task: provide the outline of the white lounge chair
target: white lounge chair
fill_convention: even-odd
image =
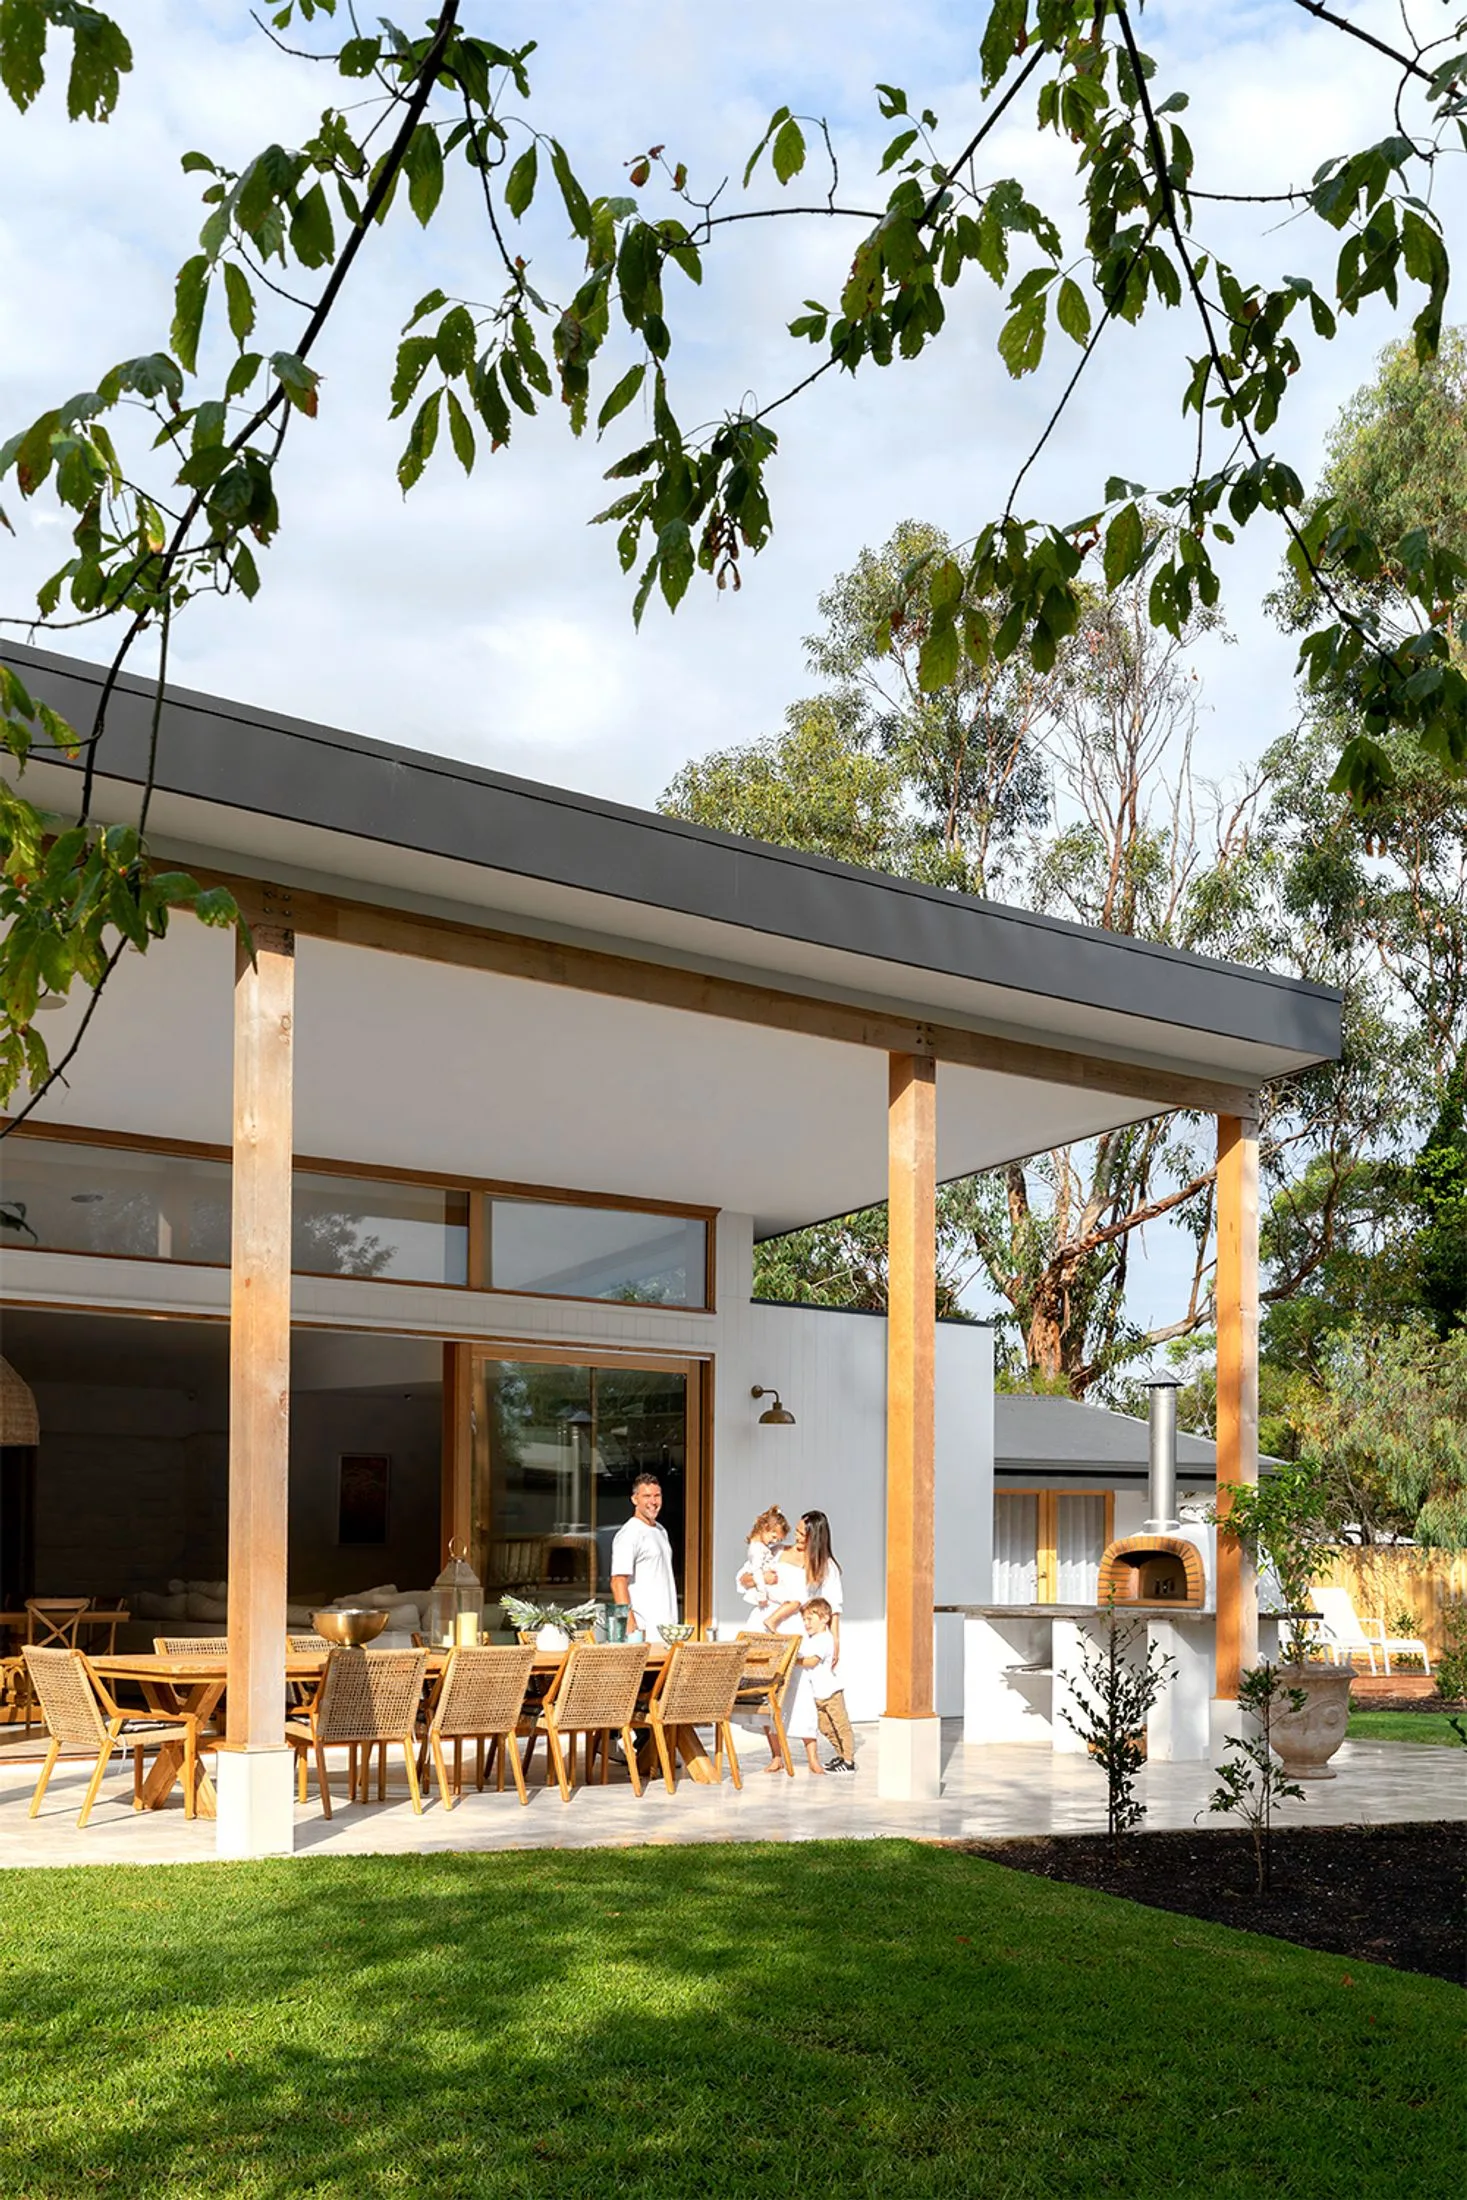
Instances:
[[[1360,1621],[1348,1590],[1336,1587],[1315,1587],[1311,1592],[1312,1605],[1322,1616],[1321,1643],[1336,1665],[1353,1654],[1365,1653],[1372,1675],[1376,1674],[1376,1654],[1382,1657],[1386,1676],[1392,1674],[1392,1653],[1420,1656],[1424,1672],[1429,1676],[1431,1669],[1427,1645],[1419,1638],[1387,1635],[1383,1619]]]

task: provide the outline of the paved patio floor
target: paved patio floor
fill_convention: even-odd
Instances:
[[[964,1746],[957,1721],[946,1725],[943,1794],[935,1804],[891,1804],[875,1795],[875,1728],[857,1730],[860,1768],[854,1777],[767,1776],[761,1769],[764,1748],[752,1738],[740,1755],[746,1778],[742,1793],[681,1781],[671,1797],[659,1781],[636,1798],[626,1781],[574,1791],[570,1804],[534,1783],[527,1809],[510,1793],[468,1791],[450,1814],[433,1799],[420,1818],[412,1814],[400,1764],[386,1803],[350,1806],[339,1800],[328,1824],[315,1795],[296,1812],[296,1854],[330,1855],[755,1840],[903,1837],[942,1840],[1104,1829],[1104,1780],[1086,1759],[1030,1745]],[[133,1814],[129,1763],[119,1757],[85,1831],[75,1824],[90,1767],[79,1762],[58,1765],[36,1821],[26,1816],[38,1769],[13,1748],[0,1750],[0,1867],[208,1860],[214,1853],[213,1823],[185,1821],[179,1793],[164,1811]],[[1309,1786],[1305,1802],[1282,1806],[1280,1825],[1467,1820],[1467,1750],[1369,1742],[1345,1744],[1335,1759],[1339,1777]],[[1215,1775],[1206,1764],[1155,1764],[1142,1775],[1150,1828],[1225,1824],[1206,1810]]]

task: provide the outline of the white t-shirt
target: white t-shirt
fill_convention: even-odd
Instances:
[[[633,1515],[617,1532],[612,1545],[610,1573],[628,1576],[630,1601],[635,1619],[651,1639],[660,1625],[676,1623],[679,1617],[676,1584],[669,1536],[659,1523],[648,1523]]]
[[[828,1628],[814,1634],[806,1634],[799,1657],[804,1658],[816,1657],[819,1661],[815,1666],[800,1666],[812,1696],[817,1703],[824,1702],[841,1691],[842,1684],[833,1669],[835,1650],[833,1634]]]
[[[830,1604],[833,1613],[840,1613],[843,1605],[843,1584],[840,1567],[833,1560],[827,1565],[825,1577],[817,1590],[809,1586],[803,1566],[789,1558],[782,1558],[779,1564],[779,1585],[771,1592],[775,1606],[792,1601],[800,1605],[817,1595],[822,1597]],[[779,1624],[777,1632],[783,1634],[804,1632],[802,1613],[797,1609]]]

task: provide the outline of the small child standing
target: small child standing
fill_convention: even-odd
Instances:
[[[757,1518],[750,1531],[745,1564],[738,1577],[738,1593],[755,1615],[781,1601],[776,1592],[778,1580],[777,1561],[789,1535],[789,1524],[778,1506],[770,1506]]]
[[[787,1727],[790,1739],[804,1741],[810,1773],[855,1772],[853,1735],[845,1707],[843,1690],[834,1673],[835,1643],[831,1629],[832,1607],[825,1598],[815,1597],[802,1605],[803,1647],[795,1662],[798,1679]],[[836,1752],[828,1767],[821,1767],[816,1741],[822,1733]]]

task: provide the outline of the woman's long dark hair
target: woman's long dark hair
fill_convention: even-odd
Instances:
[[[808,1592],[814,1592],[822,1589],[829,1567],[837,1565],[832,1548],[828,1519],[823,1510],[808,1511],[800,1517],[808,1533],[805,1554],[805,1567]]]

